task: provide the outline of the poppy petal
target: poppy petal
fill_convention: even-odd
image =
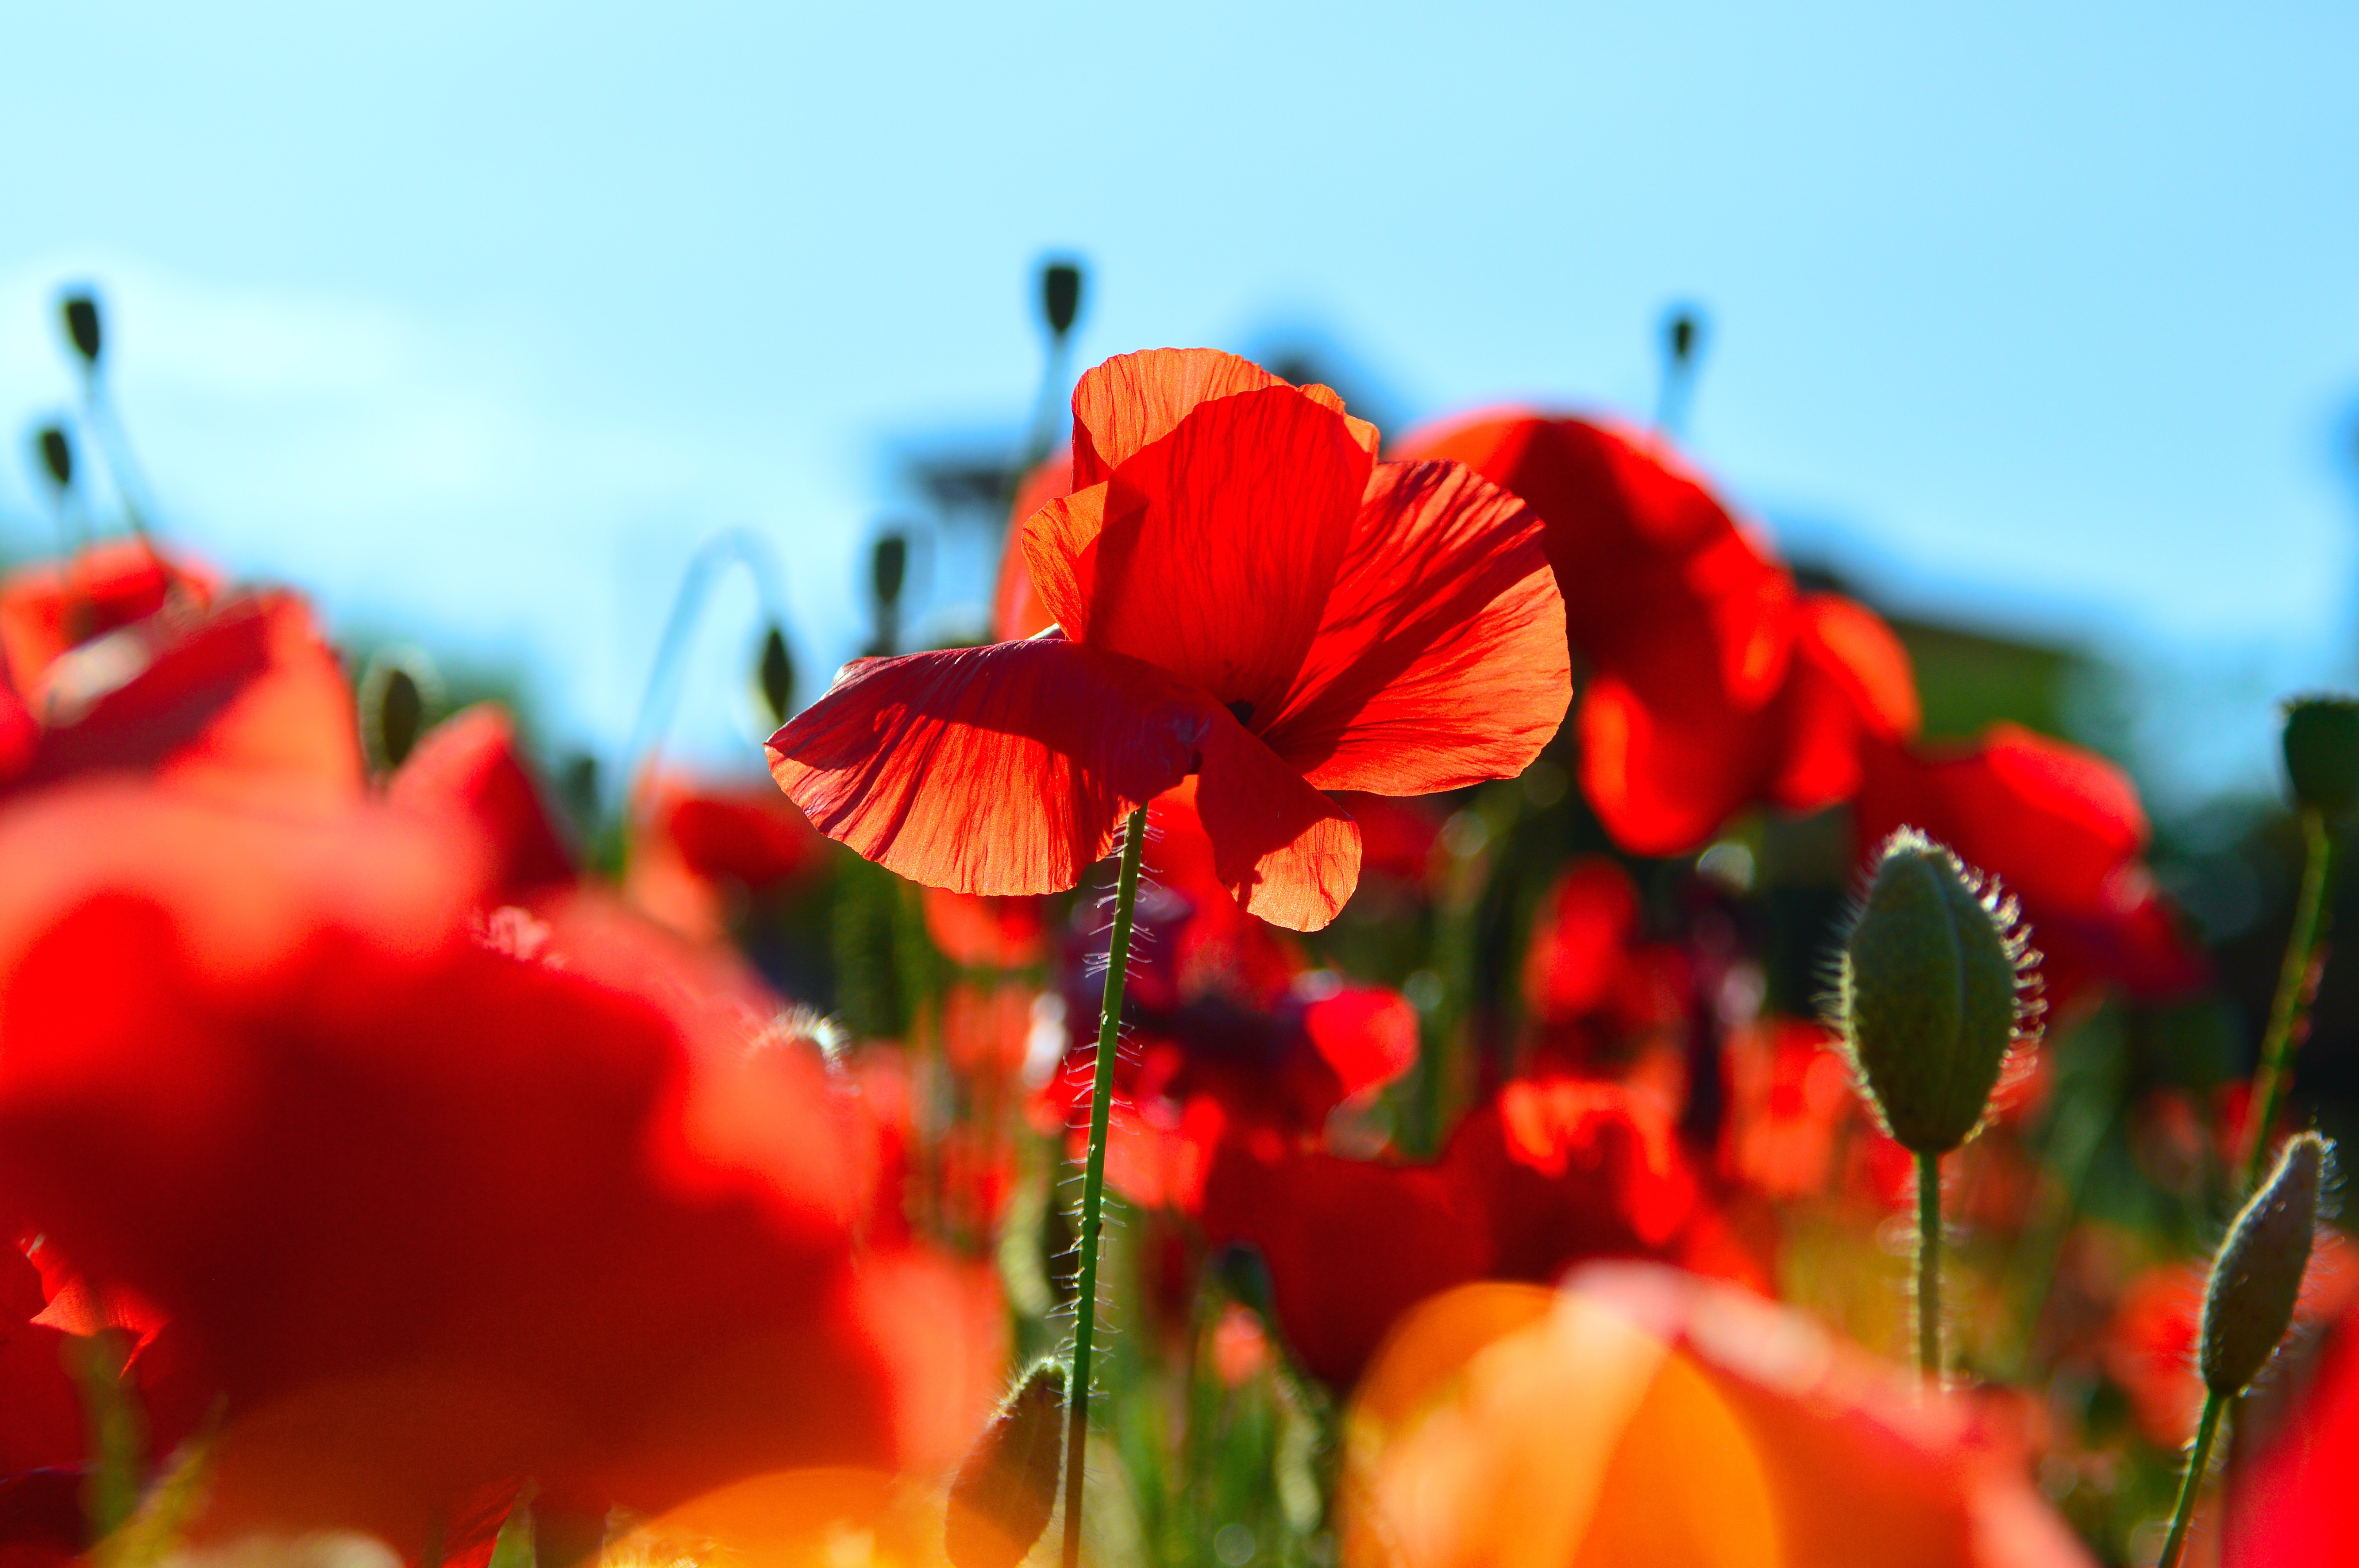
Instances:
[[[1260,731],[1267,744],[1319,787],[1397,795],[1430,793],[1521,773],[1561,724],[1572,693],[1562,604],[1544,550],[1544,524],[1520,500],[1457,463],[1382,463],[1372,475],[1316,639],[1280,710]]]
[[[1618,674],[1600,674],[1583,694],[1577,717],[1582,789],[1614,843],[1633,854],[1675,855],[1696,848],[1752,796],[1775,737],[1775,708],[1737,711],[1709,679],[1689,683],[1667,682],[1665,690],[1647,691]]]
[[[1208,401],[1239,393],[1288,385],[1283,379],[1238,356],[1211,348],[1150,350],[1113,357],[1082,375],[1073,395],[1074,441],[1070,488],[1084,487],[1107,478],[1125,460],[1169,432],[1193,409]],[[1355,441],[1373,457],[1378,445],[1375,426],[1344,415]],[[1299,389],[1320,404],[1343,415],[1343,399],[1324,386],[1310,385]]]
[[[1074,490],[1072,455],[1070,447],[1046,460],[1022,479],[1013,506],[994,596],[993,622],[995,640],[1017,640],[1045,630],[1053,621],[1034,590],[1023,546],[1022,522],[1043,506]]]
[[[772,775],[818,830],[912,880],[966,893],[1003,895],[1062,891],[1110,849],[1120,819],[1191,771],[1209,702],[1142,663],[1052,637],[854,663],[828,694],[770,738]]]
[[[1071,640],[1148,661],[1228,703],[1272,713],[1309,653],[1353,532],[1372,463],[1335,411],[1279,385],[1199,405],[1159,439],[1132,453],[1107,479],[1047,506],[1025,525],[1025,547],[1037,594]]]
[[[1318,790],[1225,711],[1210,708],[1201,732],[1196,806],[1213,847],[1215,875],[1246,910],[1272,924],[1303,931],[1321,929],[1339,912],[1356,887],[1361,848],[1359,828],[1342,809]]]
[[[1839,594],[1807,594],[1800,603],[1795,653],[1783,699],[1787,711],[1786,752],[1767,791],[1774,801],[1794,811],[1815,811],[1854,796],[1861,782],[1860,738],[1864,733],[1889,746],[1915,738],[1922,719],[1908,651],[1886,623],[1868,608]]]
[[[517,901],[538,889],[571,881],[576,874],[572,855],[556,829],[538,788],[517,751],[512,721],[497,703],[477,703],[435,726],[387,783],[386,800],[396,808],[429,814],[447,813],[479,829],[495,854],[496,896],[503,901]]]

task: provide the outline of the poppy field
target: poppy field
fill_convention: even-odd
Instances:
[[[737,670],[681,670],[669,633],[640,731],[604,793],[534,744],[527,714],[460,695],[415,648],[344,647],[300,592],[225,574],[175,536],[108,396],[114,344],[98,296],[68,290],[54,324],[84,399],[31,445],[58,541],[0,583],[0,1563],[462,1568],[1250,1563],[1359,1568],[2328,1563],[2359,1560],[2359,1271],[2338,1224],[2335,1141],[2359,1101],[2330,941],[2359,770],[2359,698],[2286,693],[2282,795],[2200,855],[2159,833],[2122,765],[1998,702],[1953,722],[1983,665],[1790,561],[1665,428],[1608,411],[1501,405],[1380,430],[1333,391],[1212,348],[1139,348],[1090,365],[992,503],[1005,521],[986,638],[900,647],[905,540],[875,552],[876,651],[832,673],[797,670],[789,627],[763,626]],[[776,731],[731,774],[666,757],[664,691],[687,680],[758,691]],[[2198,864],[2242,877],[2259,912],[2232,929],[2181,898]],[[708,578],[759,553],[724,535],[696,558],[675,622],[692,622]],[[1082,278],[1056,267],[1042,302],[1061,347]]]

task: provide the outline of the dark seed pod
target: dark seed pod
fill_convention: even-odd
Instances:
[[[2027,1041],[2035,1010],[2029,973],[2037,960],[2017,923],[2016,906],[1946,848],[1906,827],[1885,843],[1867,896],[1845,942],[1839,966],[1838,1020],[1862,1087],[1891,1137],[1914,1152],[1938,1155],[1961,1145],[1978,1130],[2006,1061],[2017,1044]]]
[[[2286,705],[2283,748],[2289,780],[2297,804],[2337,820],[2359,805],[2359,698],[2322,694],[2296,699]]]
[[[2231,1225],[2214,1262],[2206,1289],[2199,1340],[2199,1367],[2207,1389],[2224,1398],[2237,1396],[2257,1377],[2288,1330],[2310,1256],[2321,1194],[2333,1146],[2316,1133],[2303,1133],[2287,1141],[2274,1171]]]
[[[70,341],[85,364],[94,367],[102,354],[103,337],[99,309],[95,296],[86,290],[76,290],[64,295],[60,303],[60,314]]]
[[[405,647],[384,649],[372,658],[362,673],[356,697],[364,748],[376,768],[388,773],[399,768],[411,754],[440,703],[444,691],[439,673],[422,648]]]
[[[1693,312],[1684,308],[1672,312],[1666,324],[1666,345],[1674,365],[1684,365],[1694,357],[1701,332],[1699,321]]]
[[[872,585],[877,604],[889,609],[897,604],[906,576],[908,558],[908,539],[898,533],[888,533],[876,539],[872,562]]]
[[[41,428],[36,434],[35,443],[44,472],[51,484],[60,493],[70,489],[73,484],[74,467],[72,446],[63,428],[55,424]]]
[[[1082,275],[1079,267],[1070,262],[1056,262],[1045,266],[1041,274],[1042,301],[1045,317],[1052,333],[1060,338],[1070,332],[1077,318],[1082,297]]]
[[[758,665],[758,680],[764,700],[777,724],[783,725],[789,716],[794,681],[793,663],[781,628],[774,624],[766,633]]]
[[[1038,1364],[1001,1408],[959,1470],[950,1490],[946,1534],[947,1554],[956,1568],[1016,1568],[1047,1529],[1056,1507],[1065,1435],[1067,1372],[1063,1363],[1049,1358]]]

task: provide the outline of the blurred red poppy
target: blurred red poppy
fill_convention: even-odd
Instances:
[[[1735,810],[1755,800],[1810,811],[1844,800],[1858,784],[1861,737],[1908,738],[1919,725],[1918,700],[1905,650],[1874,614],[1837,594],[1800,594],[1767,547],[1657,439],[1602,422],[1506,410],[1473,415],[1408,437],[1402,456],[1457,460],[1522,497],[1547,521],[1547,550],[1565,600],[1568,634],[1592,670],[1577,714],[1582,789],[1616,843],[1635,853],[1663,855],[1696,848]]]
[[[2269,1568],[2299,1563],[2308,1568],[2349,1568],[2359,1563],[2359,1500],[2351,1481],[2359,1469],[2359,1313],[2347,1313],[2332,1326],[2315,1370],[2286,1425],[2231,1470],[2221,1561],[2230,1568]]]
[[[57,1327],[38,1322],[48,1305],[40,1273],[16,1247],[0,1245],[0,1478],[36,1469],[80,1466],[90,1454],[81,1398],[67,1367],[68,1335]],[[9,1535],[0,1527],[0,1552],[5,1552]]]
[[[13,771],[0,773],[0,792],[20,790],[92,772],[136,772],[179,788],[304,806],[342,805],[358,798],[364,773],[352,700],[337,659],[321,638],[302,600],[281,590],[222,598],[203,612],[157,614],[60,655],[49,666],[31,713],[41,724],[17,752]]]
[[[1353,1568],[1498,1563],[1642,1563],[1663,1568],[1742,1563],[1878,1563],[1910,1568],[2082,1568],[2090,1560],[2027,1480],[2020,1454],[1963,1405],[1928,1401],[1914,1381],[1830,1340],[1821,1328],[1762,1299],[1657,1266],[1596,1264],[1573,1275],[1560,1292],[1489,1285],[1432,1301],[1400,1329],[1362,1386],[1347,1421],[1343,1560]]]
[[[1106,852],[1124,814],[1192,774],[1221,883],[1250,910],[1278,924],[1313,930],[1332,919],[1357,882],[1359,833],[1325,789],[1418,795],[1520,772],[1556,729],[1571,693],[1560,600],[1547,568],[1538,520],[1511,496],[1455,463],[1375,463],[1375,432],[1323,387],[1296,388],[1235,357],[1209,351],[1157,351],[1113,359],[1084,376],[1075,393],[1074,493],[1046,505],[1023,525],[1032,586],[1060,628],[1025,641],[854,664],[831,693],[772,737],[773,773],[820,829],[914,880],[978,894],[1060,891]]]
[[[1523,996],[1533,1036],[1528,1072],[1613,1073],[1627,1068],[1649,1043],[1675,1043],[1685,1025],[1692,981],[1686,954],[1675,945],[1638,942],[1639,898],[1628,874],[1610,857],[1591,855],[1572,861],[1544,895],[1524,960]]]
[[[183,610],[200,611],[220,590],[211,571],[179,557],[161,554],[142,539],[116,538],[102,541],[69,558],[21,566],[0,581],[0,655],[5,655],[7,676],[23,692],[38,691],[54,660],[71,648],[157,615],[178,596]]]
[[[922,903],[928,935],[939,951],[962,967],[993,970],[1022,969],[1044,961],[1048,952],[1046,915],[1040,898],[1026,897],[992,897],[961,894],[940,887],[924,888]]]
[[[2183,934],[2142,858],[2152,833],[2135,787],[2122,770],[2093,752],[2002,723],[1970,746],[1910,748],[1871,745],[1857,808],[1856,840],[1864,855],[1899,825],[1914,826],[1949,845],[1970,865],[1999,877],[2031,926],[2050,1007],[2061,1007],[2094,984],[2111,982],[2140,1000],[2165,999],[2201,985],[2209,973],[2204,956]]]
[[[414,1548],[436,1516],[473,1488],[529,1474],[549,1487],[653,1508],[739,1474],[822,1461],[884,1464],[948,1436],[940,1415],[974,1385],[950,1344],[885,1339],[879,1293],[915,1288],[895,1257],[852,1268],[851,1226],[866,1206],[847,1105],[823,1089],[816,1060],[761,1046],[743,996],[708,1005],[700,974],[620,921],[540,927],[516,910],[481,920],[495,855],[460,822],[372,809],[302,818],[113,784],[60,789],[0,815],[0,855],[14,870],[0,907],[0,1218],[54,1239],[99,1291],[129,1290],[167,1312],[228,1405],[212,1526],[356,1524]],[[907,1397],[904,1375],[935,1385]]]
[[[1009,515],[1007,535],[995,589],[993,624],[995,640],[1006,641],[1027,638],[1053,625],[1054,617],[1033,589],[1029,566],[1023,547],[1023,524],[1033,515],[1053,500],[1070,494],[1074,489],[1072,455],[1070,448],[1057,452],[1023,477]]]
[[[492,898],[497,903],[518,902],[542,889],[571,882],[577,873],[573,855],[555,826],[538,786],[516,748],[512,720],[499,705],[485,702],[444,720],[423,737],[386,785],[386,800],[395,807],[412,811],[452,814],[474,826],[492,847],[498,865],[492,876]]]
[[[719,940],[747,896],[764,897],[816,872],[826,864],[828,845],[796,809],[773,788],[718,783],[660,773],[642,782],[634,807],[636,829],[624,883],[629,899],[659,921],[702,942]]]

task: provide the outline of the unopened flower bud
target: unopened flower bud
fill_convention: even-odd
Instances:
[[[67,293],[60,300],[60,309],[69,339],[85,364],[95,367],[102,353],[103,338],[99,309],[95,297],[85,289]]]
[[[2287,704],[2282,746],[2296,803],[2334,820],[2359,807],[2359,699],[2342,695],[2316,695],[2297,699]]]
[[[1056,262],[1044,267],[1041,275],[1042,297],[1044,313],[1052,333],[1060,338],[1070,332],[1077,318],[1081,299],[1082,275],[1079,267],[1070,262]]]
[[[2257,1377],[2288,1330],[2310,1255],[2321,1193],[2333,1146],[2316,1133],[2303,1133],[2288,1141],[2274,1171],[2233,1223],[2214,1261],[2205,1294],[2199,1339],[2199,1367],[2207,1389],[2224,1398],[2237,1396]]]
[[[794,681],[794,671],[791,658],[781,627],[772,625],[764,638],[758,667],[758,680],[764,700],[777,724],[783,725],[789,716]]]
[[[1674,365],[1686,365],[1695,354],[1701,331],[1698,316],[1690,310],[1682,308],[1672,312],[1666,324],[1666,345]]]
[[[2017,924],[2016,906],[1945,847],[1905,827],[1886,842],[1863,907],[1846,939],[1839,968],[1839,1022],[1864,1090],[1891,1137],[1915,1153],[1939,1155],[1964,1142],[1979,1128],[2008,1055],[2026,1036],[2031,1015],[2029,970],[2037,961]]]
[[[360,680],[357,701],[364,746],[379,768],[388,772],[399,768],[412,752],[426,728],[429,708],[435,705],[442,690],[439,676],[422,649],[404,648],[383,650],[370,660]]]
[[[42,466],[52,485],[60,492],[70,489],[73,484],[74,467],[72,448],[65,430],[57,424],[42,427],[37,433],[35,442]]]
[[[962,1465],[951,1486],[946,1528],[946,1552],[956,1568],[1016,1568],[1046,1530],[1055,1509],[1065,1436],[1067,1373],[1062,1362],[1049,1358],[1038,1364],[995,1414],[977,1445]]]

